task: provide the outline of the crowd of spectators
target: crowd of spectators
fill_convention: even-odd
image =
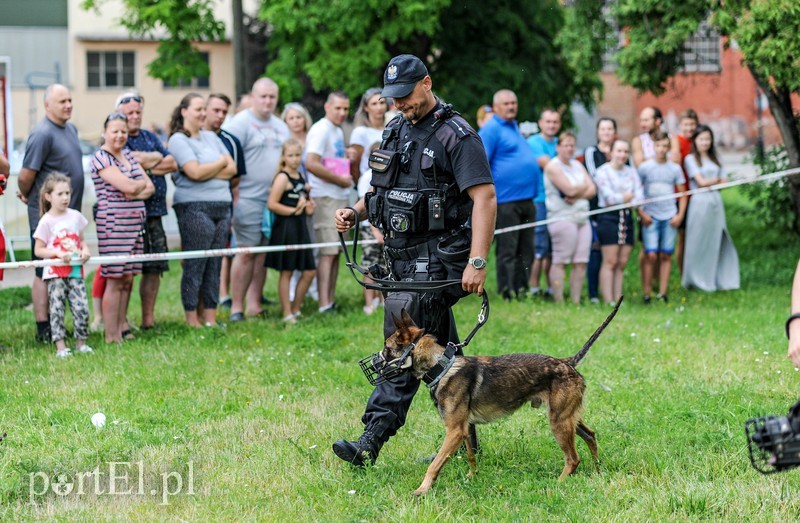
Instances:
[[[597,120],[597,142],[575,157],[576,136],[561,129],[562,115],[554,107],[541,109],[538,134],[523,137],[516,118],[519,109],[514,91],[502,89],[475,114],[498,191],[498,227],[523,226],[496,237],[497,290],[506,300],[537,296],[561,302],[566,295],[579,304],[588,279],[588,301],[614,303],[623,292],[623,273],[637,238],[644,243],[640,259],[644,302],[651,303],[651,286],[656,285],[655,300],[667,301],[673,253],[685,287],[709,291],[739,288],[738,257],[726,227],[723,203],[717,191],[655,202],[648,200],[726,181],[726,173],[717,156],[712,132],[689,108],[681,115],[679,135],[666,135],[659,109],[646,107],[640,117],[641,133],[627,140],[618,135],[615,119],[605,115]],[[122,92],[103,123],[102,143],[92,160],[91,172],[98,203],[95,210],[99,255],[155,254],[168,252],[162,217],[168,214],[167,177],[176,188],[171,206],[177,218],[183,251],[339,241],[332,214],[370,189],[369,154],[381,144],[384,126],[394,113],[378,87],[365,90],[355,112],[354,127],[346,142],[343,126],[350,113],[350,98],[342,91],[331,92],[324,105],[324,116],[315,124],[303,104],[289,102],[279,111],[279,87],[270,78],[259,78],[229,116],[232,102],[225,94],[187,94],[173,110],[167,141],[142,127],[145,99],[136,92]],[[265,316],[263,292],[268,266],[280,271],[279,294],[286,323],[296,322],[306,295],[318,300],[319,314],[335,313],[340,247],[331,246],[293,256],[240,253],[231,258],[207,257],[183,260],[180,288],[186,323],[192,327],[218,326],[217,306],[230,307],[229,323]],[[34,234],[40,221],[40,191],[53,172],[64,175],[70,186],[68,207],[79,212],[83,195],[83,171],[77,131],[71,123],[72,101],[68,87],[53,83],[45,92],[45,116],[29,135],[16,196],[27,203],[33,254],[37,254]],[[161,280],[170,263],[159,261],[109,263],[98,268],[92,291],[95,330],[103,330],[106,342],[122,342],[135,336],[127,311],[135,279],[138,275],[142,329],[156,328],[155,310]],[[38,340],[55,343],[46,285],[38,268],[32,289]],[[382,264],[381,231],[362,223],[361,238],[380,242],[364,249],[363,264]],[[363,310],[369,315],[382,305],[381,293],[366,291]],[[586,211],[614,208],[589,217]]]

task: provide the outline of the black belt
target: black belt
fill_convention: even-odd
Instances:
[[[348,251],[343,234],[339,233],[340,242],[345,254],[346,264],[357,283],[365,288],[385,292],[397,292],[401,291],[423,293],[430,291],[444,289],[451,286],[461,286],[461,280],[425,281],[404,281],[400,282],[388,279],[373,278],[369,275],[368,271],[354,261],[357,250],[358,234],[354,234],[352,253],[352,260]],[[490,309],[489,305],[488,292],[484,290],[477,323],[463,342],[455,345],[453,351],[466,346],[477,332],[488,320]],[[354,212],[355,227],[358,227],[359,218],[358,212],[351,207],[347,207]],[[372,283],[364,282],[364,276],[372,278]],[[356,275],[356,271],[362,274],[362,279]],[[431,376],[431,380],[436,378]],[[427,241],[424,245],[427,247]]]
[[[384,246],[384,250],[387,256],[392,260],[401,260],[405,261],[412,260],[419,258],[428,258],[430,250],[428,244],[434,239],[438,244],[438,237],[437,237],[413,246],[401,248],[395,248]]]
[[[460,233],[462,229],[454,229],[427,239],[427,240],[412,246],[400,248],[389,247],[385,245],[384,250],[387,256],[393,260],[401,260],[406,261],[421,258],[427,258],[430,252],[435,252],[437,258],[447,261],[456,261],[464,257],[463,252],[458,252],[450,253],[437,249],[439,242],[449,237],[454,236]]]

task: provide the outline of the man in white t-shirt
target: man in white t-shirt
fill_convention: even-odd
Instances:
[[[347,117],[349,110],[349,99],[342,91],[335,91],[329,95],[324,107],[326,116],[314,124],[309,131],[306,140],[306,166],[311,186],[311,195],[316,203],[316,209],[313,216],[314,227],[317,241],[325,243],[339,241],[334,219],[335,211],[347,206],[354,182],[358,177],[358,165],[348,159],[346,155],[344,136],[341,125]],[[335,290],[338,273],[340,247],[336,246],[321,248],[317,272],[320,312],[332,311],[335,306]]]
[[[242,177],[238,187],[233,192],[234,206],[232,227],[237,248],[265,245],[269,242],[261,230],[264,213],[272,182],[280,160],[283,142],[290,137],[290,131],[284,122],[274,114],[278,99],[278,86],[270,78],[260,78],[253,85],[251,92],[252,107],[237,113],[222,129],[237,137],[243,146],[247,176]],[[234,322],[243,320],[245,316],[256,316],[261,314],[261,300],[266,274],[264,263],[266,254],[242,254],[235,255],[231,269],[231,287],[232,301],[229,321]]]

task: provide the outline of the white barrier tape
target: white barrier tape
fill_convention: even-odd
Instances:
[[[757,175],[710,186],[637,201],[597,209],[593,211],[582,212],[556,218],[550,218],[529,223],[507,227],[495,230],[495,235],[507,233],[574,218],[584,218],[600,214],[638,207],[650,203],[669,200],[675,200],[685,195],[693,195],[713,191],[717,191],[737,186],[758,182],[767,182],[776,180],[796,174],[800,174],[800,168],[794,168],[765,175]]]
[[[245,247],[189,251],[181,251],[162,253],[119,256],[93,256],[83,265],[105,265],[165,260],[174,260],[193,259],[223,256],[231,256],[242,253],[253,254],[288,251],[341,246],[340,242],[269,246]],[[9,269],[30,268],[50,266],[69,266],[81,264],[66,264],[57,259],[0,263],[0,269]],[[367,241],[359,241],[359,244],[376,244],[378,240],[369,240]]]
[[[95,256],[90,258],[85,265],[96,265],[130,263],[135,263],[148,261],[193,259],[222,256],[230,256],[242,253],[258,254],[263,253],[289,251],[328,247],[340,247],[340,242],[329,242],[297,245],[246,247],[191,251],[183,251],[163,253],[120,256]],[[497,229],[495,235],[502,234],[577,217],[585,217],[634,207],[653,202],[679,198],[684,194],[691,195],[728,188],[751,183],[773,181],[788,176],[800,173],[800,168],[794,168],[765,175],[758,175],[711,186],[650,199],[635,203],[628,203],[558,218],[548,219],[520,225]],[[0,269],[19,269],[52,266],[69,266],[58,259],[0,263]],[[358,241],[361,245],[376,244],[376,240]]]

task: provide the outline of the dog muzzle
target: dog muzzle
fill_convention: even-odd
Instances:
[[[392,380],[407,372],[412,366],[412,359],[410,353],[416,345],[413,343],[408,346],[400,357],[387,361],[383,355],[383,351],[374,353],[360,360],[359,364],[366,377],[371,385],[375,386]]]
[[[752,466],[763,474],[770,474],[792,469],[800,465],[800,420],[793,419],[788,416],[779,417],[775,416],[768,416],[757,418],[751,418],[745,422],[745,429]]]

